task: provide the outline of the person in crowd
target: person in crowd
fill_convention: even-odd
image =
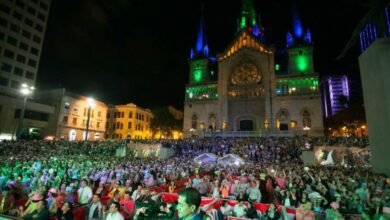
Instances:
[[[87,205],[90,201],[91,200],[93,195],[92,190],[88,185],[88,180],[86,179],[82,179],[80,183],[80,187],[77,191],[78,195],[78,203],[80,206]]]
[[[312,210],[312,204],[311,202],[307,202],[305,203],[300,205],[298,209],[296,211],[296,220],[315,220],[315,214]]]
[[[124,199],[121,199],[119,203],[121,207],[121,213],[125,220],[129,220],[132,218],[134,210],[134,206],[135,206],[134,202],[131,198],[131,192],[127,191],[126,190]]]
[[[72,211],[73,209],[73,205],[71,203],[65,202],[64,202],[61,207],[62,208],[58,210],[57,215],[57,220],[73,220],[73,215]]]
[[[106,213],[106,217],[105,220],[124,220],[123,216],[120,214],[119,209],[120,211],[120,207],[119,203],[115,202],[114,202],[108,206],[109,208],[108,213]]]
[[[242,218],[245,217],[247,212],[247,208],[244,203],[245,202],[241,201],[236,205],[235,205],[233,210],[235,218],[236,217]]]
[[[169,187],[168,186],[168,191],[169,193],[173,193],[174,192],[176,188],[175,183],[174,181],[171,181]]]
[[[103,218],[103,214],[104,206],[101,204],[100,197],[98,194],[94,194],[91,202],[86,208],[86,219],[89,220],[99,220]]]
[[[332,202],[329,209],[326,209],[326,219],[330,219],[328,220],[335,219],[343,219],[343,218],[339,211],[338,212],[339,206],[340,205],[336,202]]]
[[[98,185],[98,187],[96,189],[95,194],[97,194],[101,196],[101,197],[105,197],[107,194],[106,190],[105,189],[104,183],[102,182],[101,181]]]
[[[199,207],[201,202],[201,195],[199,191],[197,189],[193,188],[187,188],[179,192],[178,204],[177,206],[178,216],[180,220],[201,220],[201,218],[198,212]]]
[[[15,203],[15,199],[12,193],[10,193],[10,189],[8,186],[4,186],[2,189],[0,196],[0,214],[8,214],[14,207]]]
[[[50,219],[50,215],[49,211],[47,207],[47,202],[45,199],[41,198],[40,200],[32,200],[33,203],[35,203],[35,207],[34,211],[24,216],[23,219],[28,220],[48,220]]]
[[[51,188],[48,193],[47,202],[48,207],[49,211],[51,214],[55,214],[57,213],[58,205],[57,200],[57,196],[58,192],[56,188]]]
[[[278,211],[273,203],[270,203],[270,205],[263,217],[264,217],[265,220],[278,220],[280,219],[280,215]]]
[[[227,200],[222,200],[222,203],[220,209],[221,212],[224,217],[227,218],[227,216],[233,216],[233,207],[228,204]]]

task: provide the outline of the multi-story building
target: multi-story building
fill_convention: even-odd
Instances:
[[[106,130],[106,139],[146,139],[151,138],[152,134],[150,127],[151,121],[153,117],[151,110],[142,108],[131,103],[124,105],[120,105],[110,106],[108,110],[107,117],[107,121],[105,126]]]
[[[346,74],[341,76],[331,76],[324,78],[322,82],[323,84],[323,98],[324,112],[326,119],[330,116],[334,115],[344,109],[348,108],[348,103],[350,99],[350,82]]]
[[[52,136],[58,139],[64,139],[73,141],[76,140],[100,140],[104,139],[105,127],[107,110],[108,108],[106,104],[100,101],[84,96],[74,94],[62,88],[61,89],[57,89],[39,92],[35,97],[55,107],[55,112],[49,118],[49,126],[42,132],[47,136]]]
[[[6,93],[17,94],[21,84],[25,83],[31,86],[35,85],[44,38],[49,12],[50,0],[9,0],[0,2],[0,61],[1,65],[0,70],[0,93]]]
[[[29,86],[35,86],[43,43],[48,19],[50,4],[51,0],[8,0],[6,1],[0,1],[0,139],[15,139],[17,131],[25,133],[31,130],[38,131],[48,125],[47,119],[49,114],[52,114],[54,109],[50,106],[44,105],[36,102],[30,98],[25,106],[25,119],[19,124],[19,118],[24,107],[23,97],[21,97],[20,90],[22,84],[26,84]]]
[[[293,34],[287,33],[287,73],[280,75],[275,74],[275,65],[274,48],[266,45],[264,39],[264,32],[255,10],[253,0],[244,0],[236,34],[234,39],[222,53],[218,54],[216,58],[210,56],[201,24],[196,46],[191,52],[189,63],[189,82],[186,86],[185,95],[184,118],[183,130],[186,137],[205,134],[209,131],[217,135],[244,135],[257,136],[265,134],[301,134],[308,133],[314,135],[323,135],[323,125],[321,97],[318,80],[318,74],[314,71],[313,58],[313,50],[310,32],[305,33],[297,16]]]

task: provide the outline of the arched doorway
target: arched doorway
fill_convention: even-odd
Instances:
[[[73,128],[71,131],[70,129],[69,136],[69,141],[75,141],[76,139],[76,132]]]
[[[254,121],[249,119],[243,119],[245,120],[240,120],[239,123],[239,130],[242,131],[253,131],[254,129]]]

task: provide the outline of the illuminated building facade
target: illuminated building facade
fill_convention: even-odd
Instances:
[[[124,105],[120,105],[110,106],[108,110],[107,117],[107,121],[105,125],[106,131],[105,135],[106,139],[146,139],[151,138],[152,134],[150,127],[151,120],[153,117],[151,110],[142,108],[131,103]]]
[[[350,99],[350,82],[346,74],[341,76],[334,76],[326,77],[323,81],[323,90],[324,114],[326,118],[333,115],[342,110],[348,108],[348,102]]]
[[[54,113],[54,108],[35,101],[33,99],[34,94],[30,95],[26,104],[24,118],[18,126],[20,116],[24,105],[23,98],[20,93],[21,84],[26,84],[30,87],[35,86],[47,24],[51,2],[50,0],[9,0],[7,1],[0,1],[0,140],[7,140],[16,139],[16,132],[20,125],[23,135],[33,133],[41,136],[41,130],[48,126],[48,120],[50,115]]]
[[[264,30],[254,8],[253,1],[249,0],[244,0],[238,24],[237,32],[234,39],[222,53],[218,54],[216,58],[210,56],[207,42],[203,32],[203,18],[201,22],[196,47],[192,49],[189,61],[189,82],[186,86],[185,95],[184,118],[183,131],[185,137],[202,135],[208,132],[235,135],[239,133],[243,135],[284,134],[289,135],[307,133],[314,135],[323,135],[322,103],[318,80],[318,74],[315,73],[313,63],[313,50],[310,31],[304,32],[297,15],[294,19],[294,34],[287,33],[287,43],[288,65],[286,74],[275,74],[275,68],[280,68],[279,64],[275,65],[274,49],[265,45],[264,40]]]
[[[107,110],[108,109],[106,104],[100,101],[92,99],[88,97],[75,94],[63,88],[48,90],[36,93],[35,97],[39,100],[54,107],[55,111],[49,118],[49,126],[43,130],[43,134],[46,136],[58,139],[63,139],[73,141],[79,141],[86,140],[86,134],[88,140],[104,140],[105,127]],[[88,133],[87,130],[87,122],[88,124]],[[90,103],[89,100],[93,100]]]
[[[36,79],[46,29],[51,0],[14,0],[12,1],[1,1],[0,4],[0,93],[17,94],[21,84],[25,83],[31,86],[35,86]]]

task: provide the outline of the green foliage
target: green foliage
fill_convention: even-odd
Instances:
[[[163,133],[165,137],[169,137],[167,138],[173,137],[172,131],[175,130],[182,130],[183,120],[179,120],[174,117],[169,111],[168,107],[164,107],[152,110],[152,112],[154,116],[152,120],[151,121],[151,128],[153,133],[153,137],[157,132],[159,132]]]

